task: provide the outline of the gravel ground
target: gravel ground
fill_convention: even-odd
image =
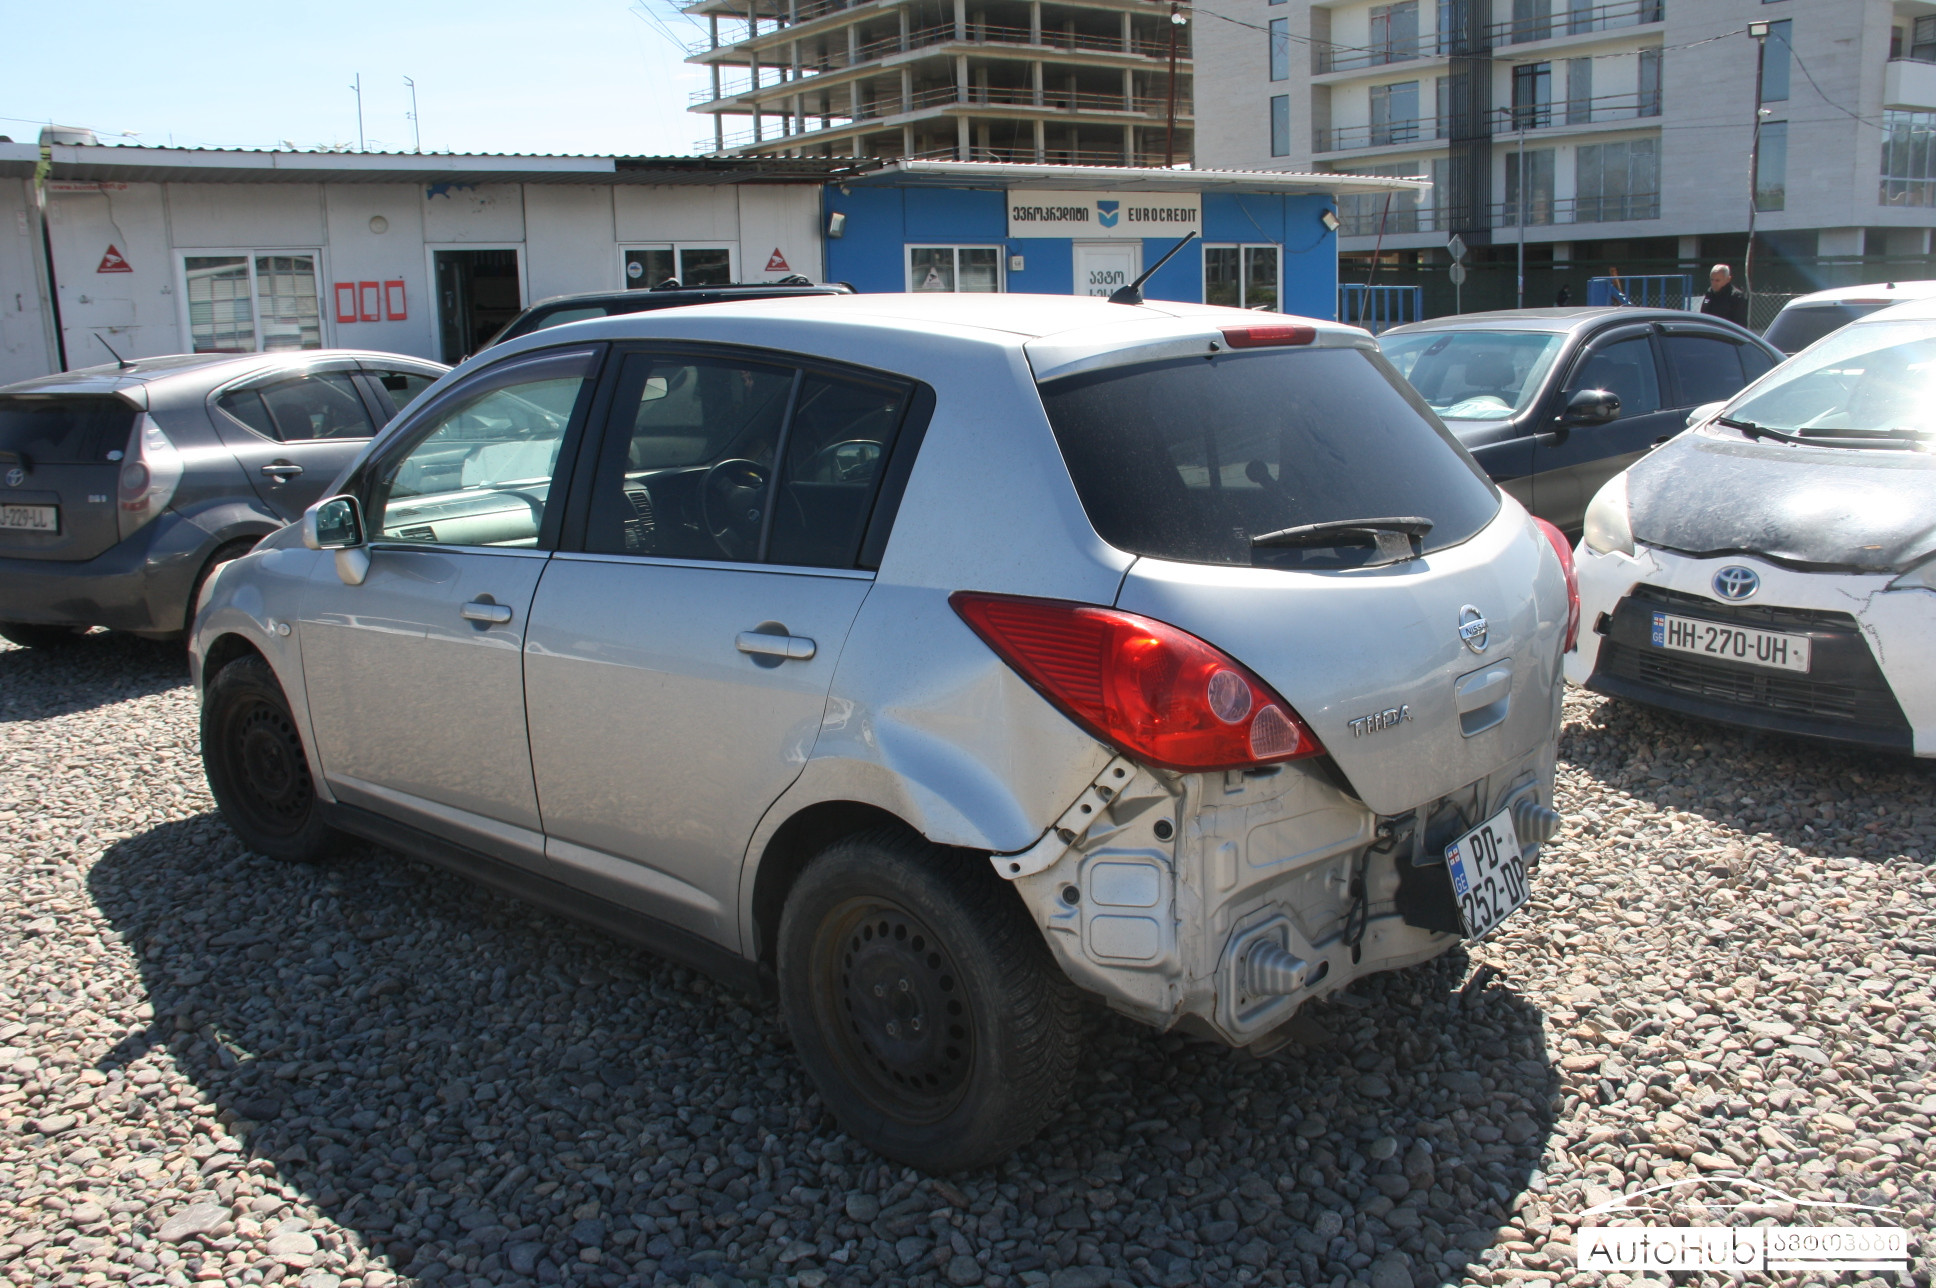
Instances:
[[[1583,1208],[1656,1180],[1742,1171],[1793,1194],[1885,1204],[1920,1231],[1930,1222],[1936,1082],[1931,1050],[1936,767],[1756,738],[1575,695],[1562,748],[1562,806],[1572,821],[1540,868],[1535,904],[1484,947],[1364,984],[1310,1013],[1297,1043],[1261,1061],[1100,1018],[1069,1112],[1003,1168],[940,1182],[881,1162],[835,1131],[794,1061],[774,1011],[560,920],[371,848],[327,870],[279,866],[244,853],[212,811],[197,759],[195,706],[175,650],[98,634],[64,657],[0,648],[0,1269],[16,1283],[282,1283],[338,1288],[398,1283],[973,1284],[1363,1284],[1376,1288],[1574,1278],[1572,1236]]]

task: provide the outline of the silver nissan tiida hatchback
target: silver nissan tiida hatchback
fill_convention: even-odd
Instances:
[[[801,1058],[845,1130],[887,1156],[938,1172],[995,1161],[1044,1126],[1074,1074],[1083,993],[1147,1024],[1265,1050],[1304,1002],[1483,935],[1527,898],[1526,869],[1559,820],[1551,808],[1563,654],[1577,625],[1567,548],[1491,484],[1359,329],[1215,307],[1057,297],[861,296],[704,306],[566,325],[491,350],[445,378],[383,433],[306,517],[217,574],[192,635],[209,784],[240,838],[274,858],[319,859],[346,833],[453,866],[775,995]]]

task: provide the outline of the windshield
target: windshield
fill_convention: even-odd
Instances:
[[[1464,331],[1431,331],[1385,336],[1380,341],[1381,350],[1441,417],[1449,420],[1492,421],[1508,419],[1525,408],[1536,395],[1564,344],[1565,336],[1548,332]]]
[[[1768,430],[1800,437],[1849,440],[1886,435],[1928,447],[1936,437],[1936,321],[1852,325],[1788,362],[1727,411],[1725,420],[1738,428]]]
[[[1885,302],[1871,303],[1843,303],[1784,308],[1766,331],[1764,338],[1785,353],[1793,355],[1844,326],[1887,306]]]
[[[1375,549],[1357,545],[1253,547],[1251,538],[1303,525],[1411,515],[1431,522],[1422,544],[1426,552],[1458,544],[1476,533],[1498,512],[1498,494],[1477,466],[1375,353],[1355,348],[1312,348],[1152,362],[1065,377],[1040,388],[1057,441],[1090,521],[1103,540],[1130,553],[1195,563],[1244,564],[1299,570],[1354,568],[1381,561]]]

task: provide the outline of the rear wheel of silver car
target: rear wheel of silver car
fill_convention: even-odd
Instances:
[[[0,637],[24,648],[49,649],[69,647],[80,642],[88,632],[86,627],[53,626],[17,623],[0,623]]]
[[[226,821],[248,848],[279,860],[313,862],[328,857],[339,845],[340,835],[324,822],[301,740],[287,701],[269,665],[257,655],[230,662],[209,684],[202,714],[203,761],[211,790]]]
[[[811,862],[788,897],[780,928],[777,959],[783,1013],[802,1060],[843,1129],[878,1153],[929,1172],[947,1173],[997,1162],[1032,1137],[1058,1112],[1075,1070],[1081,1027],[1080,1001],[1016,897],[999,882],[984,856],[940,847],[891,829],[839,841]]]

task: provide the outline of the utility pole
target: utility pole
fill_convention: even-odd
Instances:
[[[1168,95],[1165,160],[1165,169],[1174,166],[1174,135],[1176,127],[1177,101],[1177,44],[1178,30],[1188,21],[1180,12],[1176,0],[1171,3],[1168,49]]]
[[[422,151],[421,144],[420,121],[418,116],[416,87],[413,78],[406,76],[404,80],[410,91],[411,109],[409,116],[413,126],[414,151],[419,155]]]
[[[1760,129],[1763,115],[1762,101],[1766,42],[1771,30],[1770,21],[1750,21],[1747,27],[1748,33],[1756,43],[1756,74],[1749,171],[1749,203],[1746,247],[1743,258],[1743,288],[1751,322],[1752,318],[1752,266],[1758,195],[1758,160]]]
[[[358,152],[366,151],[363,114],[363,105],[359,71],[356,75],[354,82],[351,87],[356,96],[357,106],[358,138]]]

